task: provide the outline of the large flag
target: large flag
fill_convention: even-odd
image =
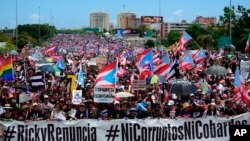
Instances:
[[[50,46],[49,46],[47,50],[46,49],[45,54],[50,55],[51,55],[55,54],[58,50],[58,48],[54,45]]]
[[[162,57],[162,62],[165,63],[170,64],[171,62],[170,61],[169,54],[167,52],[163,58]]]
[[[249,33],[248,39],[246,43],[245,51],[246,53],[249,52],[250,40],[250,35]]]
[[[31,86],[34,88],[44,88],[45,84],[43,76],[43,74],[39,72],[35,74],[31,77],[30,78],[31,82]]]
[[[114,87],[116,86],[117,76],[118,67],[117,65],[117,61],[114,61],[114,62],[102,67],[99,71],[99,72],[96,78],[96,86],[110,87]]]
[[[79,86],[80,84],[83,89],[84,87],[84,73],[82,69],[82,65],[80,62],[79,67],[79,72],[77,80],[77,83]]]
[[[157,52],[155,52],[153,58],[153,64],[156,65],[160,64],[162,60],[161,59],[161,51]]]
[[[57,62],[56,64],[57,68],[62,69],[60,70],[64,70],[66,67],[61,57]]]
[[[138,53],[137,60],[137,65],[139,69],[139,70],[144,69],[150,69],[148,70],[153,71],[153,53],[151,49],[149,49],[145,51],[139,54]]]
[[[180,63],[181,68],[185,70],[192,69],[195,65],[191,55],[188,51],[187,54],[182,57]]]
[[[178,46],[177,50],[180,51],[181,51],[185,50],[186,46],[186,44],[190,42],[192,39],[192,37],[186,32],[184,30],[179,40]]]
[[[137,60],[137,65],[139,69],[140,73],[140,78],[143,80],[145,80],[147,76],[151,75],[153,71],[153,53],[151,49],[149,49],[145,51],[139,54],[138,53]]]
[[[234,83],[237,88],[239,88],[239,92],[241,93],[242,99],[248,106],[249,108],[250,106],[250,96],[248,95],[248,91],[246,85],[245,85],[243,80],[240,75],[238,67],[235,72],[235,76]],[[235,94],[237,94],[236,92]]]
[[[2,79],[4,80],[10,82],[8,81],[13,81],[14,79],[14,71],[12,62],[12,58],[10,56],[9,58],[3,61],[0,65],[0,77],[4,78]]]
[[[196,64],[198,64],[202,61],[206,59],[206,54],[204,50],[202,49],[201,49],[197,51],[192,57]]]
[[[154,68],[154,74],[160,75],[165,77],[165,75],[166,77],[168,73],[170,68],[171,68],[171,64],[169,63],[170,64],[164,63],[163,63],[159,65]]]

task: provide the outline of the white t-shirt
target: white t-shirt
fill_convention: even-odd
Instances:
[[[66,120],[66,116],[65,118],[64,113],[63,111],[57,112],[54,110],[51,112],[51,117],[52,115],[55,119]]]

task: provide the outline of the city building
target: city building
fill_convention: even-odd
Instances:
[[[94,12],[96,13],[91,13],[90,16],[90,27],[93,28],[99,28],[101,32],[102,31],[105,30],[103,29],[109,30],[110,25],[109,22],[109,15],[107,13],[101,12]]]
[[[203,24],[207,26],[211,26],[216,24],[216,17],[207,17],[197,16],[195,22],[201,24]]]
[[[163,26],[165,30],[166,35],[167,34],[171,31],[176,31],[181,32],[186,30],[191,24],[192,23],[187,23],[187,21],[185,20],[180,21],[182,22],[169,23],[171,22],[164,23],[164,26]]]
[[[129,13],[122,13],[118,14],[117,19],[117,28],[128,29],[133,29],[137,27],[137,24],[136,15],[137,14],[133,13],[127,12]]]

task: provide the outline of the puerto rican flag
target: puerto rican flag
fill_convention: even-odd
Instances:
[[[168,64],[172,63],[170,61],[169,54],[167,52],[162,59],[162,62]]]
[[[161,51],[154,53],[153,60],[153,64],[156,65],[160,64],[162,62],[161,57]]]
[[[188,51],[187,54],[183,56],[180,62],[180,67],[185,70],[187,70],[192,69],[195,65],[191,55]]]
[[[153,53],[151,49],[149,49],[139,54],[138,55],[136,61],[137,59],[137,68],[138,66],[140,73],[142,81],[143,80],[147,77],[145,76],[152,75],[153,69]]]
[[[51,55],[55,54],[58,50],[58,48],[54,45],[50,46],[49,46],[47,50],[46,49],[45,54],[50,55]]]
[[[160,75],[165,77],[166,78],[169,71],[170,71],[171,65],[172,64],[163,63],[159,65],[154,68],[154,74]]]
[[[242,99],[248,106],[249,108],[250,106],[250,96],[248,95],[248,91],[246,85],[245,85],[243,80],[240,75],[238,67],[235,72],[235,77],[234,82],[235,86],[239,89],[239,91],[241,94]]]
[[[117,78],[117,74],[118,70],[117,61],[114,61],[114,62],[102,67],[99,71],[99,72],[96,78],[96,86],[109,87],[115,87],[116,85]]]
[[[245,53],[249,52],[249,48],[250,44],[249,46],[250,42],[250,34],[249,34],[247,42],[246,41]]]
[[[178,47],[177,46],[177,51],[181,51],[185,50],[186,46],[186,44],[188,44],[192,39],[192,37],[185,31],[184,30],[179,40]]]
[[[198,50],[192,57],[192,59],[196,62],[194,63],[198,64],[202,61],[206,59],[206,54],[204,50],[202,49]]]

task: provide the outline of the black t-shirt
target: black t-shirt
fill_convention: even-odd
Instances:
[[[37,111],[33,110],[31,112],[31,116],[33,120],[37,119],[38,118],[42,118],[43,116],[42,112],[41,111]]]
[[[82,111],[78,110],[77,109],[75,117],[78,119],[83,119],[88,117],[87,112],[86,110]]]

